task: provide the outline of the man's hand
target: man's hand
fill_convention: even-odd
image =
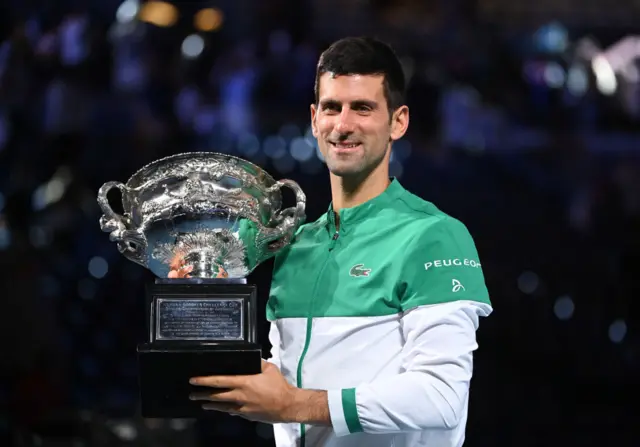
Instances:
[[[250,420],[274,423],[281,422],[293,422],[291,411],[296,388],[289,384],[275,365],[262,360],[262,374],[242,376],[213,376],[192,378],[189,382],[193,385],[214,388],[191,394],[190,399],[210,402],[203,405],[204,409],[222,411],[234,415],[239,415]]]

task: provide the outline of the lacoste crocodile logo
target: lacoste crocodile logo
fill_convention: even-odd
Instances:
[[[349,272],[350,276],[356,277],[369,276],[371,271],[371,269],[364,268],[364,264],[356,264],[351,268]]]

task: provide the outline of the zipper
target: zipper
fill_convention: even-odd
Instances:
[[[309,305],[306,327],[305,342],[297,367],[296,377],[297,387],[302,389],[302,368],[310,343],[312,331],[313,316],[312,318],[313,303],[317,293],[319,283],[331,257],[331,253],[334,248],[339,237],[339,232],[336,230],[329,243],[328,253],[321,269],[315,282]],[[301,438],[300,447],[305,447],[306,442],[305,433],[305,424],[300,424],[300,428]]]
[[[339,238],[339,231],[335,231],[334,235],[332,236],[331,241],[329,247],[329,251],[332,251],[336,244],[336,242]]]

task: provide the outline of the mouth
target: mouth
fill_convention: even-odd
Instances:
[[[361,144],[360,142],[352,142],[348,141],[342,142],[335,142],[329,141],[330,145],[339,153],[345,153],[352,152],[360,148]]]

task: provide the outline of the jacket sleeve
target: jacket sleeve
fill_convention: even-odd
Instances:
[[[473,368],[472,353],[477,347],[475,334],[479,323],[479,317],[488,315],[491,311],[490,304],[474,301],[457,301],[448,303],[419,306],[404,313],[401,318],[401,325],[405,343],[402,351],[403,373],[348,389],[328,391],[328,403],[333,428],[337,437],[359,432],[379,434],[430,429],[450,429],[456,427],[463,419],[468,398],[469,386]]]

